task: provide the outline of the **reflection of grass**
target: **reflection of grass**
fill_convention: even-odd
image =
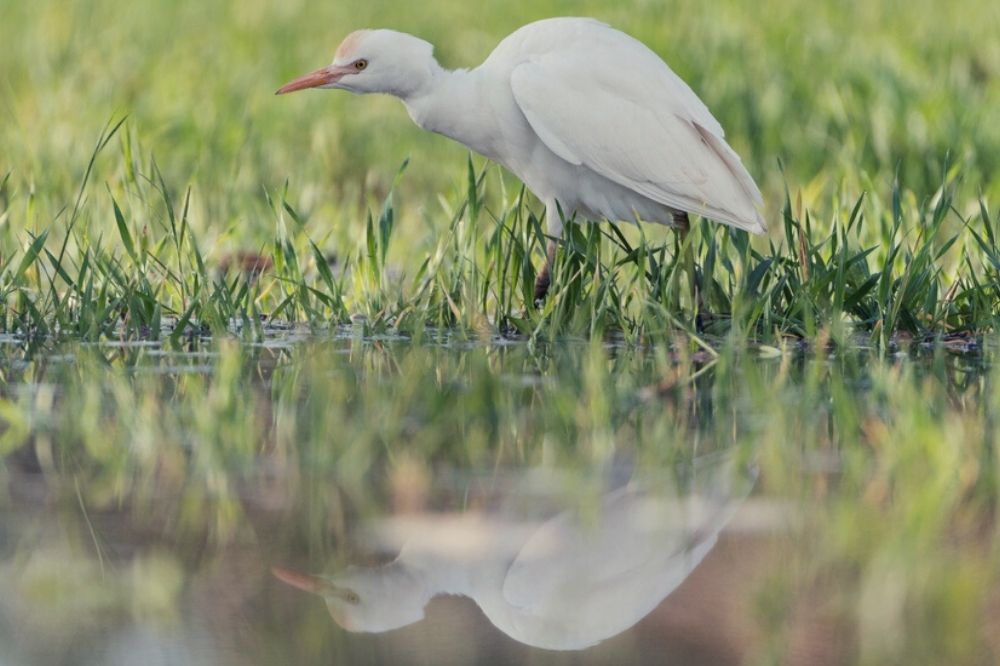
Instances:
[[[7,396],[3,413],[22,414],[28,426],[8,430],[2,445],[13,473],[34,458],[54,489],[65,488],[66,510],[77,516],[82,502],[99,542],[122,509],[138,540],[160,532],[180,554],[209,540],[219,546],[262,539],[264,557],[297,558],[307,551],[315,567],[344,545],[344,526],[391,506],[462,506],[461,488],[450,499],[427,482],[457,467],[487,471],[519,466],[573,469],[582,493],[595,492],[612,458],[630,457],[644,470],[660,469],[733,445],[756,458],[761,472],[757,495],[791,500],[800,508],[806,537],[787,547],[794,566],[782,570],[782,584],[761,589],[758,623],[781,646],[785,614],[825,596],[820,612],[848,626],[858,621],[862,651],[902,658],[931,651],[942,659],[965,659],[982,650],[985,603],[997,582],[992,515],[997,499],[998,466],[992,450],[995,373],[966,366],[961,356],[870,367],[867,353],[847,354],[835,362],[784,357],[764,362],[728,347],[709,365],[682,355],[619,349],[611,356],[601,346],[582,343],[540,355],[526,348],[383,346],[349,339],[270,352],[222,343],[208,373],[167,371],[185,358],[75,347],[76,363],[32,362],[11,379],[30,380],[36,389]],[[96,540],[81,517],[73,541],[90,551]],[[112,547],[102,553],[111,576],[120,567]],[[921,642],[895,641],[894,636],[922,635]],[[285,516],[279,525],[267,511]],[[77,500],[74,477],[84,492]]]

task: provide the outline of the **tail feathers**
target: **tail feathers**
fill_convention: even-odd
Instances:
[[[761,192],[736,153],[724,140],[695,122],[694,127],[706,145],[714,151],[726,166],[746,198],[745,204],[739,213],[710,206],[706,207],[707,216],[754,233],[764,233],[768,230],[762,214],[763,200]]]

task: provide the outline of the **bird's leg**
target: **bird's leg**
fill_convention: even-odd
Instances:
[[[703,319],[704,303],[699,289],[695,271],[693,249],[686,243],[690,230],[690,221],[687,211],[674,211],[673,216],[674,226],[677,230],[680,245],[684,254],[684,270],[688,273],[690,282],[692,300],[695,310],[695,328],[697,333],[703,333]]]
[[[534,301],[537,303],[544,300],[548,292],[551,281],[551,275],[557,246],[555,240],[550,239],[547,244],[546,259],[541,270],[537,276],[534,287]]]
[[[546,201],[546,211],[545,216],[548,240],[546,247],[546,258],[542,268],[536,278],[534,289],[534,303],[539,304],[545,299],[550,286],[557,245],[555,239],[562,236],[563,229],[564,213],[555,199]]]

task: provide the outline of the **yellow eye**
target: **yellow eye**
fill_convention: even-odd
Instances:
[[[360,602],[360,598],[358,594],[352,591],[348,591],[344,596],[346,601],[352,604],[356,604]]]
[[[366,69],[368,65],[368,61],[364,59],[360,59],[354,63],[355,69],[359,71]]]

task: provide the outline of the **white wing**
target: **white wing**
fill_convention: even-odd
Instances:
[[[762,195],[736,153],[727,145],[721,126],[695,94],[655,53],[625,34],[598,23],[577,23],[572,37],[526,57],[512,69],[510,83],[515,100],[539,138],[557,155],[575,165],[582,165],[658,203],[694,213],[756,233],[767,230],[760,212]]]
[[[652,611],[671,592],[676,589],[711,550],[730,513],[729,504],[718,506],[709,500],[667,499],[628,492],[610,495],[593,525],[581,524],[579,515],[565,514],[542,526],[527,542],[509,568],[501,589],[505,602],[520,610],[529,626],[521,626],[519,639],[534,645],[556,649],[582,649],[626,630]]]
[[[557,600],[573,599],[574,603],[565,605],[579,610],[580,598],[597,596],[593,592],[620,581],[622,577],[640,570],[652,560],[665,561],[686,550],[691,535],[682,506],[676,502],[664,502],[626,487],[613,492],[602,501],[599,511],[589,519],[574,511],[566,511],[541,525],[524,544],[509,568],[503,586],[504,597],[513,605],[529,611]],[[649,525],[649,515],[659,516],[669,514],[669,525]]]
[[[739,452],[732,450],[699,458],[692,465],[686,490],[682,492],[673,476],[634,482],[605,496],[593,521],[582,520],[580,513],[567,510],[539,527],[509,567],[502,587],[503,599],[532,619],[522,630],[535,641],[530,644],[576,650],[622,632],[650,612],[691,573],[712,549],[720,533],[749,492],[756,477],[754,470],[740,467]]]

